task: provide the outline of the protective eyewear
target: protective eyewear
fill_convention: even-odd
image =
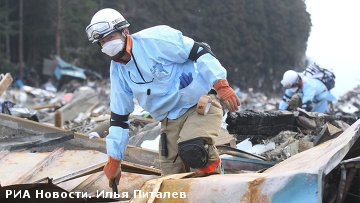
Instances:
[[[109,33],[113,30],[108,22],[99,22],[88,26],[86,29],[87,36],[90,42],[91,41],[97,41],[101,39],[105,36],[105,34]]]

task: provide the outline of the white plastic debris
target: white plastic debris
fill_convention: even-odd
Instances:
[[[147,140],[143,141],[143,143],[141,145],[142,148],[148,149],[156,151],[159,151],[159,143],[160,135],[159,135],[155,138],[157,139],[151,140]]]
[[[352,114],[360,110],[352,104],[350,103],[345,103],[347,104],[340,105],[338,108],[342,111],[346,113]]]
[[[275,144],[274,142],[270,142],[266,144],[257,144],[255,145],[246,152],[249,152],[250,153],[259,155],[263,153],[268,151],[276,149],[275,148]]]
[[[134,116],[140,117],[144,117],[144,118],[149,116],[150,115],[149,112],[145,111],[142,107],[138,105],[136,101],[134,103],[134,110],[131,114]]]
[[[257,144],[253,146],[252,142],[248,138],[244,140],[236,145],[238,150],[246,151],[246,152],[254,154],[259,155],[263,153],[268,151],[276,149],[275,148],[275,142],[270,142],[266,144]]]
[[[100,135],[96,132],[90,132],[88,135],[90,139],[96,138],[100,138]]]
[[[249,138],[246,139],[236,145],[237,147],[237,149],[245,151],[249,150],[252,146],[252,143],[249,139]]]

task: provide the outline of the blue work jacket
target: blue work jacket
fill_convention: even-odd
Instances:
[[[110,98],[110,107],[112,112],[121,115],[126,115],[131,114],[134,110],[134,98],[144,110],[149,112],[153,118],[159,121],[165,118],[176,119],[182,115],[190,108],[196,105],[200,96],[209,92],[215,82],[220,79],[226,78],[226,70],[215,57],[208,53],[203,55],[195,61],[189,60],[189,55],[195,41],[189,37],[183,36],[181,32],[168,26],[162,25],[146,29],[131,35],[132,40],[131,59],[126,64],[114,61],[111,61],[110,70],[111,89]],[[118,126],[111,126],[106,140],[107,146],[107,154],[116,159],[122,160],[124,156],[124,152],[128,143],[129,135],[129,130]],[[191,73],[193,78],[192,82],[184,88],[180,89],[180,83],[179,76],[183,73],[187,74]]]

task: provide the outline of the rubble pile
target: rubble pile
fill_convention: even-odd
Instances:
[[[335,114],[340,115],[345,115],[356,116],[358,119],[360,116],[360,86],[357,86],[357,87],[350,91],[345,94],[339,98],[338,102],[334,104],[333,110]]]
[[[330,123],[338,129],[344,130],[358,119],[360,104],[360,86],[340,97],[337,103],[332,104],[332,112],[328,115],[314,114],[298,111],[285,113],[276,111],[279,98],[270,98],[262,93],[256,93],[250,88],[247,93],[241,91],[240,96],[242,103],[239,111],[224,116],[224,126],[230,134],[235,135],[237,144],[247,139],[254,145],[263,144],[274,142],[276,147],[270,154],[260,154],[272,160],[281,160],[317,144],[314,140],[324,129],[324,125]],[[3,112],[25,118],[35,120],[41,123],[52,125],[65,129],[85,134],[92,138],[102,138],[106,136],[109,125],[110,113],[109,105],[110,81],[104,79],[98,81],[90,80],[81,85],[76,81],[71,81],[58,91],[48,83],[39,88],[27,86],[18,87],[13,86],[3,93],[0,100]],[[143,140],[156,140],[156,135],[159,131],[158,123],[134,101],[136,105],[135,111],[130,116],[130,140],[140,146]],[[287,148],[294,148],[294,141],[296,146],[292,153],[279,150]],[[10,102],[12,106],[3,105]],[[320,122],[315,120],[323,117]],[[137,135],[141,138],[132,137]],[[148,136],[147,132],[153,134]]]
[[[235,135],[239,144],[237,148],[263,156],[270,161],[282,161],[298,153],[306,150],[338,136],[350,126],[358,120],[359,116],[360,86],[340,97],[337,103],[331,104],[331,112],[325,114],[313,112],[307,112],[301,109],[297,109],[297,111],[277,111],[273,109],[265,108],[262,109],[258,107],[268,107],[264,101],[265,96],[261,94],[257,97],[252,98],[252,101],[262,102],[262,105],[258,105],[250,104],[251,107],[257,107],[253,109],[245,109],[233,113],[229,113],[225,121],[227,123],[226,127],[229,132]],[[251,148],[243,148],[243,142],[250,142]],[[274,148],[268,148],[270,142],[273,144]],[[260,150],[253,150],[257,147]],[[263,150],[266,146],[268,150]]]
[[[290,189],[298,192],[307,187],[296,188],[293,183],[309,179],[309,174],[319,177],[325,177],[325,183],[318,187],[330,185],[335,186],[339,185],[339,164],[341,160],[359,156],[359,150],[358,127],[351,124],[358,122],[360,103],[360,86],[340,97],[338,102],[331,104],[331,112],[326,114],[313,112],[307,112],[301,109],[293,111],[278,111],[277,108],[280,98],[271,98],[262,93],[254,93],[251,88],[246,92],[237,92],[242,101],[239,111],[224,114],[222,129],[214,142],[218,148],[224,170],[227,174],[249,173],[249,176],[238,176],[230,179],[238,186],[245,188],[255,182],[277,181],[271,187],[282,185],[278,181],[290,180]],[[25,150],[32,148],[30,152],[40,156],[59,156],[57,147],[78,153],[85,149],[101,152],[104,162],[97,166],[96,171],[100,170],[106,160],[105,137],[108,133],[108,129],[110,125],[110,80],[91,80],[80,83],[76,80],[65,83],[60,90],[47,83],[40,88],[23,85],[17,87],[8,80],[0,80],[0,102],[2,121],[0,138],[4,141],[0,148],[7,151],[12,149]],[[136,188],[150,178],[163,181],[152,176],[143,176],[139,178],[138,174],[160,175],[158,149],[158,143],[160,132],[159,122],[152,119],[150,114],[142,109],[134,99],[135,109],[130,116],[130,137],[123,164],[124,174],[121,181],[129,180],[132,184],[135,178],[131,175],[136,175],[139,182]],[[97,185],[103,189],[108,183],[102,173],[95,173],[84,181],[75,183],[90,188]],[[195,180],[210,180],[220,178],[219,182],[227,185],[223,187],[234,189],[240,187],[228,187],[229,181],[228,176],[218,175]],[[343,161],[342,173],[347,170],[353,170],[354,163],[358,164],[358,158]],[[342,185],[350,191],[357,190],[357,186],[350,185],[351,179],[341,177]],[[160,183],[167,190],[173,186],[177,181],[165,181]],[[26,171],[22,178],[15,178],[13,184],[34,175]],[[338,193],[333,189],[324,191],[324,197],[331,196]],[[18,155],[3,150],[3,157]],[[128,183],[120,185],[120,190],[128,191]],[[310,178],[315,180],[309,184],[313,186],[323,180]],[[71,156],[74,160],[74,165],[79,166],[76,162],[83,159]],[[58,162],[53,163],[69,169],[63,162]],[[217,187],[211,191],[220,191],[217,184],[209,184]],[[321,193],[317,189],[313,189],[316,194]],[[198,197],[198,191],[204,191],[203,188],[195,192]],[[52,152],[43,154],[33,152]],[[8,167],[4,167],[7,171],[12,172]],[[56,175],[64,170],[60,168]],[[91,181],[100,180],[100,184]],[[81,188],[73,187],[69,191]],[[188,179],[181,180],[181,185]],[[88,169],[95,170],[92,165]],[[258,188],[266,188],[263,184]],[[49,163],[54,159],[48,158]],[[89,187],[83,183],[90,183]],[[66,176],[75,172],[71,171]],[[82,175],[88,174],[82,171]],[[347,192],[338,191],[342,194]]]

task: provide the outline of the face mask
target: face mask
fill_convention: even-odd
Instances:
[[[112,57],[114,56],[122,50],[124,46],[124,42],[120,39],[114,39],[116,40],[112,40],[105,43],[102,48],[101,51],[106,54]]]

